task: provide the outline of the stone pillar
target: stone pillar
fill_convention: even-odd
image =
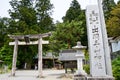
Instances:
[[[83,70],[81,68],[83,67],[81,63],[82,60],[79,58],[77,60],[77,69],[79,70]],[[80,66],[81,66],[81,67],[80,68]]]
[[[101,26],[102,33],[103,37],[102,35],[103,39],[103,43],[105,55],[105,60],[106,68],[106,72],[108,76],[112,76],[112,72],[111,61],[110,53],[108,41],[106,27],[105,22],[104,15],[102,7],[102,0],[98,0],[98,5],[100,16],[101,25],[102,27]]]
[[[89,5],[88,7],[87,5],[86,13],[87,23],[88,41],[89,45],[88,43],[89,48],[90,60],[90,74],[94,77],[99,77],[97,76],[101,77],[105,77],[106,75],[106,70],[105,59],[105,55],[104,48],[105,50],[103,43],[104,45],[103,40],[102,33],[101,26],[102,28],[101,24],[99,10],[98,5]]]
[[[42,77],[42,38],[40,37],[38,41],[38,77]]]
[[[85,80],[114,80],[114,78],[112,76],[111,62],[110,58],[110,54],[108,44],[108,40],[106,31],[104,18],[102,8],[102,0],[98,0],[98,5],[91,5],[87,6],[86,13],[87,24],[88,40],[89,49],[90,59],[90,73],[91,75],[86,77],[87,79]]]
[[[84,54],[80,51],[78,49],[77,53],[76,58],[77,56],[77,69],[79,70],[77,70],[75,75],[77,75],[86,76],[87,74],[83,69],[83,64]]]
[[[78,66],[77,64],[77,66],[78,70],[82,71],[83,69],[82,59],[78,58],[77,61]]]
[[[15,39],[14,51],[13,56],[12,67],[12,71],[11,75],[14,76],[15,76],[16,64],[17,60],[17,56],[18,44],[18,39]]]

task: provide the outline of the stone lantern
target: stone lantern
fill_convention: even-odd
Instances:
[[[87,47],[86,46],[82,46],[81,43],[82,42],[77,42],[77,45],[72,48],[77,50],[76,58],[77,56],[77,70],[75,75],[77,75],[84,76],[88,74],[83,70],[83,64],[84,54],[83,50]]]

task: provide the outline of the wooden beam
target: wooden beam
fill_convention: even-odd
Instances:
[[[23,41],[18,41],[18,45],[33,45],[38,44],[38,41],[31,41],[28,43],[27,43]],[[49,41],[46,41],[42,40],[42,44],[49,44]],[[15,45],[15,42],[9,42],[9,45]]]
[[[25,36],[29,36],[30,39],[38,39],[39,37],[43,37],[41,38],[51,36],[53,34],[50,32],[41,34],[36,34],[24,35],[7,35],[11,38],[9,39],[17,39],[15,38],[20,39],[24,39]]]

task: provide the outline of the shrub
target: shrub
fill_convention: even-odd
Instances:
[[[120,55],[119,57],[113,60],[112,63],[113,73],[114,78],[115,76],[115,80],[120,80]]]

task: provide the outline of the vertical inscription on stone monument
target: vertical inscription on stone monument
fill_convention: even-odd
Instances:
[[[89,45],[90,61],[91,65],[90,66],[90,71],[91,75],[96,77],[97,76],[106,76],[105,62],[104,55],[103,41],[101,40],[103,40],[102,37],[102,32],[101,27],[102,27],[100,23],[100,19],[99,15],[98,6],[96,5],[92,6],[88,6],[86,12],[87,23],[88,39]]]

